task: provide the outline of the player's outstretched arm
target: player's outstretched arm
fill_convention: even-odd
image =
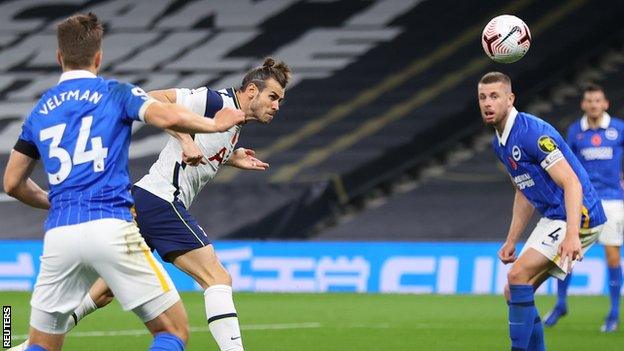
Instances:
[[[153,98],[159,101],[164,102],[172,103],[176,103],[177,97],[176,90],[174,89],[164,89],[160,90],[153,90],[148,92],[148,95]]]
[[[569,270],[573,260],[582,260],[582,247],[580,241],[579,234],[583,194],[582,186],[576,174],[565,158],[562,158],[550,167],[547,171],[550,176],[557,185],[563,189],[566,212],[566,236],[559,247],[559,254],[564,264],[564,267],[567,262],[569,272]]]
[[[515,246],[531,218],[534,211],[534,208],[521,191],[516,188],[514,199],[512,214],[512,219],[506,241],[505,242],[499,251],[499,258],[504,264],[514,262],[517,258],[515,252]]]
[[[162,129],[170,129],[178,132],[189,133],[209,133],[226,131],[235,125],[243,123],[245,115],[242,111],[230,108],[225,108],[219,111],[213,119],[203,117],[177,104],[155,101],[148,106],[144,115],[146,123],[153,125]]]
[[[48,199],[48,193],[42,189],[33,181],[29,178],[36,164],[36,160],[18,151],[13,150],[10,155],[5,171],[3,182],[4,188],[6,193],[22,202],[34,207],[47,210],[51,207]]]

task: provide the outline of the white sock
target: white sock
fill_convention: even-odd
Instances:
[[[204,291],[206,314],[209,328],[221,351],[244,351],[243,346],[238,319],[233,301],[232,292],[232,287],[225,285],[213,285]]]
[[[76,308],[72,314],[72,318],[68,319],[68,325],[69,329],[73,329],[76,325],[78,321],[97,309],[97,306],[88,293],[83,299],[80,305]]]

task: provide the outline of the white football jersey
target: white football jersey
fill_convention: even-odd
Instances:
[[[148,174],[139,180],[136,185],[169,202],[179,199],[188,209],[196,196],[207,183],[216,176],[219,169],[230,157],[235,147],[239,137],[241,126],[237,125],[225,132],[201,134],[195,134],[194,139],[208,161],[206,165],[188,166],[182,160],[182,149],[178,140],[171,136],[164,148],[160,153],[158,159],[151,167]],[[198,114],[213,117],[216,112],[225,107],[240,108],[234,89],[232,88],[215,91],[203,87],[194,90],[186,89],[176,89],[176,103],[182,105]]]

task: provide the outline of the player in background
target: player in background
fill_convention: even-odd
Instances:
[[[125,310],[131,310],[140,317],[154,336],[151,350],[183,350],[188,334],[187,317],[177,292],[168,275],[153,257],[134,222],[130,211],[133,201],[129,191],[128,154],[132,122],[141,120],[161,128],[169,128],[182,132],[216,132],[226,130],[243,121],[242,112],[231,109],[224,111],[217,120],[208,119],[176,104],[159,102],[148,97],[140,88],[95,76],[103,63],[101,45],[104,28],[93,13],[72,15],[57,26],[57,60],[63,71],[58,85],[45,92],[23,124],[22,132],[9,158],[4,177],[4,187],[8,194],[33,207],[49,210],[45,225],[45,237],[40,269],[32,296],[29,338],[32,343],[28,350],[61,350],[71,313],[80,305],[85,294],[98,277],[102,277],[117,297]],[[29,178],[39,157],[48,176],[49,194]]]
[[[156,250],[165,261],[170,262],[193,278],[204,290],[205,310],[209,328],[221,351],[237,351],[244,349],[237,315],[232,296],[232,278],[220,262],[207,235],[187,210],[201,189],[215,177],[220,168],[224,164],[247,170],[267,170],[269,165],[257,159],[253,150],[241,148],[235,149],[242,127],[237,125],[222,133],[188,135],[183,133],[174,133],[147,174],[134,185],[132,192],[135,201],[136,219],[141,233],[150,247]],[[290,79],[290,68],[284,63],[267,57],[262,66],[252,69],[244,77],[240,88],[213,90],[204,87],[197,89],[173,89],[154,91],[148,94],[159,100],[180,104],[196,112],[209,116],[227,107],[241,109],[245,114],[245,122],[254,121],[266,124],[271,122],[284,98],[286,85]],[[112,301],[113,295],[104,282],[98,280],[75,311],[67,327],[72,328],[81,318]]]
[[[599,242],[604,245],[608,269],[609,289],[611,308],[601,328],[602,332],[612,332],[618,330],[619,316],[620,293],[622,284],[621,256],[620,251],[624,238],[624,196],[621,185],[624,144],[624,121],[610,116],[607,112],[609,104],[603,88],[594,84],[586,86],[580,106],[585,115],[569,127],[567,141],[570,147],[586,170],[601,200],[606,215],[607,221],[599,238]],[[554,326],[560,318],[567,314],[567,292],[571,274],[564,280],[558,282],[558,300],[553,310],[546,315],[544,322],[546,326]]]
[[[534,291],[551,275],[563,280],[572,267],[575,260],[581,260],[585,251],[597,240],[601,228],[606,219],[598,197],[586,172],[558,132],[546,122],[532,115],[517,111],[513,105],[515,98],[509,77],[499,72],[491,72],[484,75],[478,83],[478,99],[482,118],[485,124],[493,126],[496,134],[492,141],[495,154],[507,170],[516,188],[511,222],[506,241],[497,254],[503,263],[513,263],[508,273],[508,284],[504,290],[509,307],[509,333],[512,350],[545,350],[543,328],[534,301]],[[532,232],[520,254],[516,256],[516,245],[536,208],[543,216]]]

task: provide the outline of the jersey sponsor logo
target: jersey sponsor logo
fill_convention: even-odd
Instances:
[[[519,161],[521,157],[521,152],[520,148],[516,145],[515,144],[512,148],[512,156],[515,161]]]
[[[600,135],[598,134],[594,134],[591,139],[591,144],[595,146],[600,146],[602,142],[602,139]]]
[[[549,154],[550,153],[557,149],[558,147],[556,143],[550,136],[544,135],[538,139],[538,145],[539,149],[545,153]]]
[[[608,128],[605,132],[605,137],[609,140],[615,140],[617,139],[619,135],[617,130],[614,128]]]
[[[602,146],[604,147],[593,147],[581,149],[580,152],[584,159],[588,161],[593,160],[608,160],[613,159],[613,147]]]
[[[522,190],[526,188],[531,187],[535,185],[534,181],[528,173],[526,173],[513,177],[514,182],[519,190]]]

